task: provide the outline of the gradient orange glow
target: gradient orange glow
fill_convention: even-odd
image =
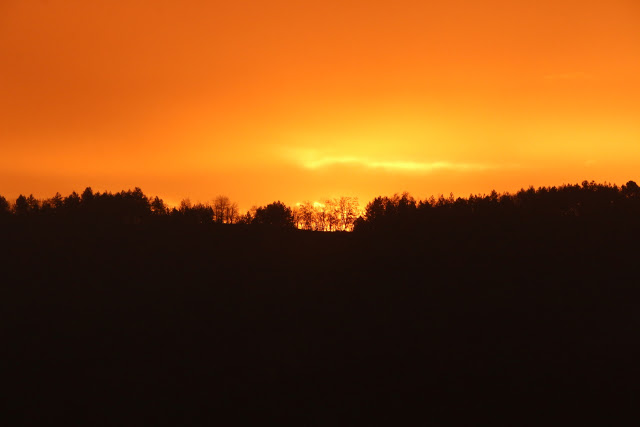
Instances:
[[[187,197],[194,201],[206,201],[225,193],[243,209],[277,200],[291,203],[353,194],[363,203],[378,195],[407,191],[420,198],[439,193],[462,195],[592,180],[619,183],[640,178],[640,4],[637,0],[417,1],[333,0],[317,1],[272,0],[268,1],[54,0],[2,0],[0,12],[0,193],[9,199],[26,192],[42,198],[91,186],[97,191],[116,191],[137,186],[174,204]]]

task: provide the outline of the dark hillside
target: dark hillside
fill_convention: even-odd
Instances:
[[[507,210],[485,215],[450,214],[425,222],[413,218],[412,227],[357,227],[354,233],[322,233],[255,225],[203,223],[165,219],[128,223],[12,216],[2,224],[2,284],[0,292],[3,364],[8,371],[3,382],[11,412],[25,423],[40,424],[74,420],[84,425],[175,425],[234,424],[283,422],[298,425],[353,425],[363,421],[386,425],[414,420],[422,424],[482,423],[489,419],[520,425],[538,425],[542,419],[587,420],[633,413],[638,390],[637,336],[640,325],[638,277],[639,230],[636,212],[625,207],[599,215],[518,215]]]

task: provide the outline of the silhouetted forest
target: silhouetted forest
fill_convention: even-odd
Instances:
[[[519,222],[532,220],[541,221],[565,220],[596,221],[626,220],[640,213],[640,188],[633,180],[622,186],[584,181],[580,184],[523,189],[514,194],[492,192],[488,195],[471,195],[467,198],[441,195],[418,201],[408,193],[377,197],[367,205],[364,212],[360,212],[357,198],[343,197],[313,204],[307,201],[292,208],[279,201],[260,207],[254,207],[243,215],[239,213],[238,206],[225,196],[218,196],[210,203],[192,203],[186,198],[178,207],[170,209],[161,198],[146,196],[140,188],[116,193],[95,193],[89,186],[79,195],[75,192],[65,197],[58,193],[50,199],[38,200],[32,196],[20,195],[12,204],[0,195],[0,220],[10,221],[12,216],[21,220],[66,220],[102,223],[140,224],[160,221],[199,224],[236,224],[270,226],[317,231],[362,231],[414,232],[472,221],[482,225],[501,224],[515,225]]]
[[[140,188],[116,193],[96,193],[88,186],[80,195],[75,192],[65,197],[58,193],[53,198],[38,200],[32,195],[27,196],[21,195],[11,205],[4,197],[0,196],[0,210],[3,220],[9,220],[10,213],[21,220],[40,221],[79,221],[114,224],[137,224],[164,221],[168,223],[219,224],[239,224],[263,227],[295,228],[317,231],[352,231],[359,213],[357,198],[347,197],[326,200],[323,204],[313,204],[306,202],[292,208],[279,201],[260,207],[255,206],[244,214],[240,214],[237,204],[225,196],[218,196],[210,203],[193,203],[188,199],[183,200],[178,207],[170,208],[158,197],[150,197],[144,194]]]
[[[242,214],[229,198],[220,196],[205,204],[184,201],[175,209],[137,189],[115,193],[85,192],[41,200],[26,195],[10,201],[0,196],[0,299],[6,417],[16,417],[20,424],[151,425],[269,424],[306,425],[482,424],[537,425],[545,421],[561,424],[612,420],[614,416],[635,416],[640,380],[637,344],[639,326],[640,188],[631,180],[622,187],[585,181],[581,184],[524,189],[516,193],[416,199],[406,194],[375,198],[360,211],[357,200],[349,197],[291,207],[277,201]]]

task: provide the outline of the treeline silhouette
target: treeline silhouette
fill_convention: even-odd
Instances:
[[[162,199],[145,195],[140,188],[115,193],[105,192],[95,192],[89,186],[80,194],[74,192],[64,198],[59,192],[53,198],[38,200],[32,195],[26,196],[20,195],[12,205],[0,194],[0,214],[6,219],[9,213],[21,218],[47,218],[97,221],[102,222],[132,224],[159,220],[198,224],[237,224],[293,228],[317,231],[352,231],[356,220],[360,215],[358,201],[355,197],[341,197],[314,204],[307,201],[292,208],[279,201],[260,207],[254,206],[244,214],[240,214],[237,203],[233,202],[226,196],[218,196],[210,203],[193,203],[188,199],[183,199],[178,207],[169,208]]]
[[[583,220],[636,220],[640,214],[640,188],[633,180],[620,187],[610,184],[600,184],[583,180],[582,184],[522,189],[514,194],[507,193],[499,194],[494,190],[488,195],[472,195],[467,198],[454,198],[452,193],[447,199],[442,195],[419,201],[407,193],[390,197],[377,197],[367,205],[364,217],[356,221],[356,230],[385,230],[389,231],[420,230],[437,225],[444,225],[451,223],[472,221],[484,225],[516,225],[520,222],[533,220],[537,221],[578,219]]]
[[[408,194],[374,198],[360,213],[353,199],[343,200],[358,212],[351,233],[313,232],[350,229],[330,218],[337,203],[306,203],[292,207],[276,202],[243,213],[224,195],[204,204],[184,202],[174,209],[137,189],[115,193],[82,192],[41,201],[26,195],[10,202],[0,197],[0,333],[2,344],[4,417],[30,425],[64,424],[103,425],[183,425],[250,424],[313,425],[480,424],[539,425],[551,419],[563,424],[610,423],[613,415],[635,417],[640,380],[637,345],[640,322],[640,190],[632,180],[622,186],[585,182],[581,184],[525,189],[513,194],[492,193],[461,198],[440,196],[418,201]]]
[[[20,195],[12,205],[0,194],[0,216],[5,219],[11,214],[23,218],[67,218],[133,224],[163,219],[198,224],[240,224],[269,225],[315,231],[389,231],[393,232],[420,231],[448,223],[474,221],[484,223],[512,224],[518,221],[578,218],[582,220],[623,220],[637,216],[640,212],[640,188],[633,180],[620,187],[612,184],[584,181],[580,184],[522,189],[515,194],[491,192],[487,195],[471,195],[467,198],[440,195],[419,201],[408,193],[376,197],[360,212],[357,198],[347,197],[327,200],[323,203],[304,202],[292,208],[279,201],[260,207],[254,207],[244,214],[239,213],[238,206],[225,196],[218,196],[210,203],[192,203],[186,198],[175,208],[169,208],[162,199],[145,195],[139,187],[129,191],[96,193],[88,186],[80,195],[74,192],[65,198],[58,193],[50,199],[38,200],[32,195]]]
[[[0,195],[0,219],[8,220],[10,215],[21,220],[35,220],[40,219],[66,221],[85,221],[115,224],[137,224],[164,221],[198,224],[243,224],[268,225],[286,228],[293,228],[295,224],[292,209],[278,201],[262,207],[255,208],[243,215],[239,214],[237,204],[231,202],[227,196],[218,196],[210,203],[192,203],[187,199],[183,200],[178,207],[170,209],[159,196],[151,197],[144,194],[140,188],[115,193],[107,192],[95,192],[88,186],[80,195],[74,192],[64,198],[59,192],[53,198],[38,200],[32,195],[26,196],[20,195],[12,205]]]

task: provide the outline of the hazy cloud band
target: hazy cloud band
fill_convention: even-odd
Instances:
[[[359,166],[374,169],[380,169],[397,171],[418,172],[427,173],[441,170],[462,171],[480,171],[490,169],[495,169],[495,166],[485,164],[469,163],[458,163],[441,161],[435,162],[397,161],[375,161],[354,157],[328,157],[326,158],[304,162],[304,166],[309,169],[316,169],[338,165],[348,165]]]

